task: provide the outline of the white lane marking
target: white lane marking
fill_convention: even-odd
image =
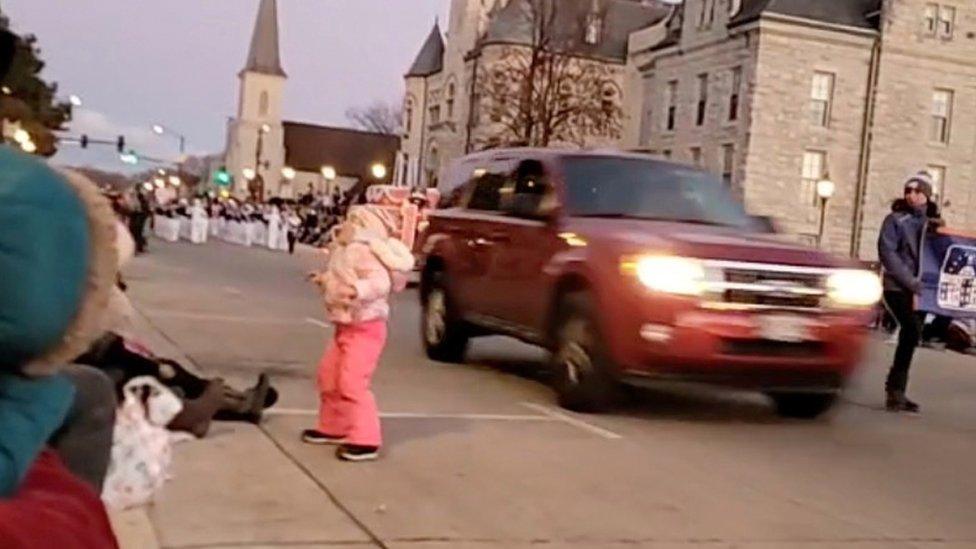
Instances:
[[[527,408],[534,410],[547,416],[557,421],[560,421],[609,440],[614,440],[623,439],[622,435],[592,424],[586,422],[563,413],[543,405],[529,402],[522,402],[521,405]]]
[[[225,292],[232,295],[242,295],[242,291],[236,288],[229,286],[223,286],[222,289]]]
[[[248,323],[255,324],[301,324],[301,320],[288,318],[239,316],[221,315],[202,313],[196,313],[180,311],[152,309],[144,312],[153,317],[165,317],[192,320],[226,322]]]
[[[331,326],[325,322],[307,316],[304,320],[308,323],[324,328],[330,328]]]
[[[424,413],[402,412],[382,412],[379,417],[389,419],[447,419],[481,421],[540,422],[555,422],[561,420],[545,415],[524,415],[490,414],[450,413]],[[318,410],[282,408],[271,408],[265,412],[265,415],[276,416],[318,416]]]

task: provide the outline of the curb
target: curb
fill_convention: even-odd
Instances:
[[[160,549],[161,546],[146,508],[138,508],[122,511],[109,511],[110,522],[119,544],[119,549]]]

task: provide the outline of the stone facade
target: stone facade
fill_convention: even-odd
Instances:
[[[931,166],[945,167],[945,181],[940,184],[945,216],[950,226],[971,232],[976,230],[976,88],[976,5],[972,0],[897,0],[886,3],[882,19],[880,67],[867,191],[864,204],[863,230],[859,238],[861,253],[874,252],[876,233],[892,198],[900,194],[901,184],[909,173]],[[953,91],[948,144],[938,143],[929,136],[934,92],[938,89]],[[932,36],[926,30],[925,11],[929,3],[956,9],[951,39]]]
[[[864,18],[840,22],[770,10],[748,21],[735,21],[743,3],[724,4],[715,14],[712,24],[701,28],[701,12],[718,0],[687,0],[670,21],[632,36],[629,64],[643,91],[642,102],[628,106],[641,117],[641,127],[631,136],[638,147],[691,163],[694,150],[700,151],[702,165],[718,173],[723,172],[724,146],[735,146],[733,183],[752,212],[775,217],[785,231],[810,244],[819,240],[820,207],[814,180],[804,180],[804,157],[808,157],[807,176],[819,162],[809,162],[811,154],[822,159],[822,176],[834,182],[837,190],[827,203],[822,246],[835,252],[873,260],[879,226],[908,176],[923,169],[946,174],[939,191],[949,225],[965,230],[976,230],[976,187],[973,183],[976,152],[976,4],[962,0],[885,0],[862,12]],[[930,135],[935,91],[952,92],[947,143],[940,143]],[[933,3],[953,13],[952,36],[930,35],[926,12]],[[734,122],[727,118],[732,68],[741,67],[740,114]],[[813,120],[814,80],[831,83],[822,87],[829,98],[823,120]],[[668,132],[666,122],[670,82],[677,82],[675,130]],[[705,121],[698,126],[699,77],[709,75]],[[856,8],[873,3],[848,0]]]
[[[498,133],[489,117],[481,115],[487,102],[476,94],[481,87],[474,81],[504,59],[506,49],[527,47],[515,28],[525,27],[525,21],[517,20],[518,0],[452,0],[447,40],[443,39],[436,25],[405,79],[403,136],[395,180],[401,184],[411,186],[434,186],[449,161],[466,153],[484,148],[489,137]],[[570,23],[576,24],[586,16],[600,24],[595,41],[584,41],[584,27],[579,27],[577,42],[569,49],[575,62],[600,64],[608,69],[620,106],[626,105],[632,77],[626,64],[626,40],[635,21],[658,21],[669,11],[655,0],[557,0],[558,12]],[[593,137],[586,139],[584,145],[590,147],[623,146],[628,136],[636,132],[639,125],[624,108],[619,138]],[[610,45],[623,42],[618,54]],[[473,101],[479,107],[472,113]],[[571,145],[567,143],[553,143],[558,146]],[[436,63],[431,57],[437,51]]]

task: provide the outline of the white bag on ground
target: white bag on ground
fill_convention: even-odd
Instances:
[[[137,377],[128,382],[123,390],[123,401],[118,412],[114,432],[111,460],[103,491],[102,497],[108,507],[121,510],[144,505],[151,503],[155,495],[168,479],[172,454],[172,437],[166,426],[182,411],[182,403],[175,394],[152,377]]]

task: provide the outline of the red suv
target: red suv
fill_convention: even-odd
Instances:
[[[552,375],[561,406],[580,411],[597,411],[611,402],[621,384],[646,384],[665,380],[715,384],[760,390],[772,398],[782,416],[815,417],[828,410],[860,360],[865,345],[867,320],[882,291],[878,276],[818,251],[784,242],[763,219],[749,216],[721,179],[694,168],[635,154],[520,149],[483,152],[457,160],[447,173],[448,205],[432,214],[422,242],[422,338],[429,358],[460,363],[470,338],[503,333],[552,350]]]

